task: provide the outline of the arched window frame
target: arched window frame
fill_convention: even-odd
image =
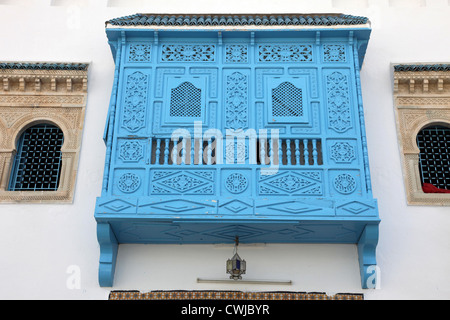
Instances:
[[[76,63],[12,63],[0,63],[0,75],[3,79],[0,95],[0,203],[69,203],[73,202],[75,186],[84,120],[87,94],[87,72],[88,64]],[[58,189],[54,191],[9,191],[9,184],[18,141],[23,132],[28,128],[41,123],[48,123],[56,126],[62,130],[64,137],[64,142],[61,148],[61,166]]]
[[[436,125],[443,125],[450,128],[450,64],[393,64],[393,84],[394,106],[398,139],[401,158],[407,203],[411,205],[450,206],[450,193],[432,193],[424,192],[419,167],[420,150],[416,141],[418,133],[424,128]]]

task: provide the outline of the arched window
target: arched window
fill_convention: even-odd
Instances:
[[[302,95],[302,89],[295,87],[291,82],[283,82],[277,87],[272,90],[272,117],[302,117],[304,114],[303,110]]]
[[[62,157],[61,148],[64,139],[62,130],[51,124],[39,124],[28,128],[23,132],[18,141],[16,154],[14,159],[8,191],[56,191],[59,185]]]
[[[195,87],[192,83],[188,82],[184,82],[177,87],[172,89],[171,88],[170,109],[170,117],[182,117],[197,118],[201,117],[202,106],[201,103],[201,89]]]
[[[425,128],[420,131],[417,136],[417,144],[420,150],[419,159],[419,169],[421,176],[421,181],[425,192],[443,192],[447,189],[450,193],[450,128],[438,125],[433,125]]]

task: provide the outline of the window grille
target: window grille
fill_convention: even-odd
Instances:
[[[63,134],[62,130],[55,126],[47,124],[43,124],[28,128],[21,136],[18,142],[17,153],[14,160],[9,187],[9,191],[56,191],[58,188],[61,169],[61,147],[63,143]]]
[[[192,83],[188,82],[184,82],[177,87],[172,89],[171,88],[170,111],[170,117],[194,117],[196,118],[201,117],[201,89],[195,87]]]
[[[420,150],[419,163],[419,169],[421,176],[422,184],[429,183],[438,188],[445,189],[450,189],[450,128],[439,126],[435,126],[426,128],[420,131],[417,136],[417,144]]]
[[[283,82],[277,87],[272,90],[272,117],[302,117],[303,115],[302,94],[302,90],[296,87],[290,82]]]

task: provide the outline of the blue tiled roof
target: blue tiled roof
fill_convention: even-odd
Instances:
[[[106,24],[117,26],[251,26],[279,26],[296,25],[300,26],[304,25],[313,26],[355,25],[366,24],[369,19],[365,17],[339,14],[290,14],[268,15],[168,15],[146,14],[135,14],[128,16],[120,17],[106,21]]]
[[[412,65],[404,64],[394,65],[394,70],[397,71],[450,71],[450,64],[422,64],[424,65],[416,64],[410,64]]]
[[[81,63],[54,63],[28,62],[24,63],[14,62],[0,62],[0,69],[12,69],[35,70],[87,70],[89,64]]]

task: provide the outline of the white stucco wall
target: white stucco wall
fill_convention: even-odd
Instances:
[[[0,61],[69,61],[90,63],[88,98],[82,148],[74,204],[28,205],[22,204],[0,205],[0,299],[106,299],[111,289],[141,291],[179,289],[189,290],[298,291],[335,293],[340,292],[363,292],[366,299],[450,299],[450,207],[413,207],[406,204],[394,118],[390,62],[449,62],[450,0],[277,0],[233,0],[219,1],[197,0],[182,1],[104,0],[0,0]],[[119,249],[114,288],[99,288],[97,281],[99,250],[96,237],[96,224],[93,216],[96,196],[100,194],[103,171],[105,148],[102,138],[112,82],[114,66],[104,29],[104,22],[109,19],[139,12],[172,13],[326,13],[335,12],[366,16],[371,20],[373,29],[361,75],[374,198],[378,198],[381,221],[377,256],[381,279],[380,289],[361,290],[356,245],[284,245],[276,244],[239,246],[240,255],[247,261],[247,279],[292,280],[292,285],[198,284],[196,278],[225,278],[225,262],[232,254],[232,246],[198,245],[121,245]],[[80,288],[70,286],[74,270],[80,272]]]

